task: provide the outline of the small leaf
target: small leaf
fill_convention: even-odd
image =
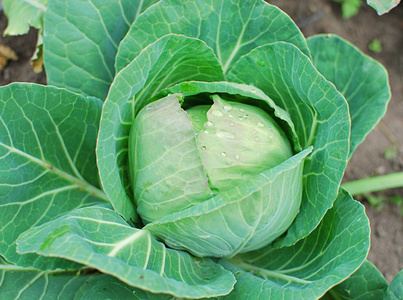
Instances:
[[[383,206],[385,198],[384,196],[373,196],[369,194],[366,194],[365,196],[370,205],[374,206],[377,210],[381,210]]]
[[[362,5],[362,4],[361,0],[346,0],[342,2],[342,14],[344,19],[347,19],[353,17],[353,16],[358,14],[359,10],[359,9]]]
[[[35,252],[48,257],[61,257],[95,268],[104,273],[112,275],[133,287],[156,293],[167,293],[180,297],[198,298],[218,296],[227,294],[232,290],[235,280],[231,273],[209,259],[194,258],[187,253],[166,248],[164,244],[158,242],[148,231],[131,227],[123,221],[121,217],[112,210],[99,207],[89,207],[78,209],[64,216],[27,231],[20,236],[17,242],[18,252],[23,253]]]
[[[399,204],[399,205],[403,204],[403,197],[399,196],[396,196],[389,198],[389,201],[393,202],[391,203]]]
[[[377,39],[375,39],[368,45],[368,49],[373,52],[375,53],[379,53],[382,52],[382,46],[381,42]]]
[[[392,9],[397,6],[400,2],[400,0],[367,0],[367,3],[377,11],[378,15],[382,15],[389,12]]]

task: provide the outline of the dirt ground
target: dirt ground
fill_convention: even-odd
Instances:
[[[403,33],[403,4],[390,13],[380,17],[370,8],[363,5],[358,15],[348,20],[342,20],[340,5],[327,0],[307,0],[303,1],[277,0],[267,1],[278,6],[288,13],[296,22],[306,36],[321,33],[336,33],[358,46],[362,50],[382,63],[389,71],[392,92],[393,96],[386,116],[353,155],[346,173],[346,181],[399,171],[403,171]],[[398,206],[391,203],[386,203],[381,210],[369,206],[365,199],[361,199],[366,206],[372,229],[372,247],[368,258],[378,267],[389,282],[403,267],[403,217]],[[19,61],[10,63],[0,74],[0,86],[17,81],[46,83],[45,73],[34,74],[31,68],[30,59],[35,49],[36,31],[31,31],[28,35],[19,37],[0,37],[0,44],[8,45],[18,53]],[[383,48],[382,52],[378,54],[373,53],[368,50],[369,43],[375,38],[379,39]],[[385,150],[394,145],[398,146],[398,152],[393,158],[385,159]],[[397,196],[403,197],[403,189],[395,189],[382,193],[388,197]],[[5,16],[0,14],[0,30],[2,33],[7,23]]]

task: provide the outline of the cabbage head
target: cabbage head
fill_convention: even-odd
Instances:
[[[191,106],[186,110],[182,109],[180,102],[187,102],[178,95],[172,95],[151,103],[144,107],[137,116],[131,129],[129,144],[129,162],[131,167],[133,192],[137,210],[143,222],[152,228],[154,224],[181,214],[193,214],[210,205],[216,206],[214,210],[192,220],[187,226],[189,234],[162,235],[165,242],[175,248],[185,249],[199,256],[232,256],[239,252],[244,252],[257,249],[269,243],[282,234],[292,223],[299,210],[302,194],[302,162],[289,177],[286,188],[293,186],[291,194],[281,190],[282,196],[272,197],[273,186],[268,185],[263,189],[256,189],[255,184],[268,178],[273,168],[284,170],[280,165],[293,156],[292,148],[284,132],[272,117],[261,108],[239,102],[223,100],[219,95],[211,95],[213,104]],[[159,233],[172,224],[159,225]],[[245,227],[239,232],[239,226]],[[215,229],[209,233],[208,228]],[[221,202],[217,208],[216,202]]]

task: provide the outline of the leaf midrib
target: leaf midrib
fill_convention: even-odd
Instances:
[[[9,151],[16,154],[21,156],[35,163],[40,166],[46,170],[49,170],[61,178],[71,182],[79,189],[81,189],[98,198],[101,200],[108,201],[109,203],[109,200],[103,192],[97,188],[93,186],[83,179],[79,179],[71,175],[66,172],[54,167],[54,166],[47,162],[39,159],[33,156],[14,147],[11,147],[1,142],[0,143],[0,147],[3,147]]]

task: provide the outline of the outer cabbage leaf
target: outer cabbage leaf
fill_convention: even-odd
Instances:
[[[276,7],[268,4],[262,0],[223,1],[211,0],[204,1],[182,0],[166,0],[154,5],[139,16],[120,45],[116,61],[116,69],[119,70],[123,68],[147,46],[165,34],[174,33],[196,38],[203,40],[213,49],[226,74],[240,57],[256,47],[264,44],[279,41],[286,41],[294,44],[302,50],[305,54],[310,55],[305,39],[296,24],[282,11]]]
[[[403,270],[397,274],[390,284],[389,289],[388,287],[385,299],[388,300],[395,300],[402,299],[403,297]]]
[[[48,4],[48,0],[33,0],[29,1],[19,0],[3,0],[3,7],[4,11],[8,18],[8,23],[7,27],[4,32],[4,35],[19,35],[24,34],[29,32],[30,26],[34,27],[41,30],[43,26],[45,12]]]
[[[319,223],[338,195],[338,189],[345,169],[349,151],[350,121],[347,102],[331,83],[326,80],[315,68],[309,58],[293,45],[288,43],[280,42],[258,47],[241,58],[227,76],[228,81],[243,83],[252,83],[266,94],[279,106],[288,112],[293,122],[302,147],[314,146],[314,150],[305,163],[304,172],[304,185],[303,198],[300,211],[295,221],[284,238],[276,242],[278,247],[290,245],[309,234]]]
[[[34,255],[21,256],[16,253],[14,242],[20,233],[80,207],[107,201],[105,194],[97,188],[99,182],[94,151],[102,102],[95,98],[88,98],[53,87],[18,83],[0,88],[0,232],[0,253],[9,261],[25,266],[32,266],[42,269],[67,268],[77,268],[77,264],[73,264],[55,260],[44,260]]]
[[[237,279],[237,283],[233,292],[225,298],[232,299],[316,299],[324,294],[328,289],[344,280],[359,268],[364,261],[368,253],[370,244],[370,235],[369,222],[362,205],[351,198],[349,194],[342,190],[333,206],[326,214],[321,223],[309,236],[290,247],[285,247],[277,249],[272,246],[268,246],[259,250],[243,254],[228,261],[222,259],[220,263],[234,272]]]
[[[387,72],[381,64],[370,57],[364,54],[358,49],[338,36],[330,35],[316,35],[308,39],[308,44],[312,54],[312,60],[316,68],[330,81],[335,84],[337,88],[345,97],[349,104],[351,119],[351,123],[350,157],[356,148],[366,137],[384,115],[391,95]]]
[[[149,6],[158,1],[154,0],[141,1],[134,0],[51,0],[45,17],[44,58],[48,83],[80,93],[105,99],[107,92],[115,74],[114,63],[118,46],[136,17]]]
[[[209,259],[202,259],[193,257],[187,253],[170,249],[155,239],[149,231],[137,229],[130,226],[115,212],[109,209],[96,207],[89,207],[78,209],[64,216],[27,231],[20,236],[17,242],[17,248],[20,253],[34,252],[45,256],[65,258],[97,269],[103,273],[112,275],[129,285],[148,291],[156,293],[167,293],[180,297],[196,298],[226,295],[232,290],[235,280],[231,273]]]
[[[400,0],[367,0],[367,3],[377,11],[378,15],[382,15],[389,12],[392,9],[397,6],[400,2]]]
[[[97,156],[102,184],[116,211],[128,220],[136,221],[137,218],[133,204],[130,198],[132,193],[128,176],[128,160],[127,156],[129,132],[136,114],[143,107],[161,90],[177,83],[189,80],[219,81],[224,79],[222,69],[213,52],[205,43],[199,40],[185,37],[180,35],[166,35],[149,46],[124,69],[118,73],[111,88],[110,92],[103,108],[97,147]]]
[[[325,300],[329,300],[333,299],[338,300],[347,299],[345,300],[352,299],[360,300],[371,299],[376,300],[385,298],[386,290],[388,287],[388,283],[379,270],[369,261],[365,261],[361,267],[352,275],[346,280],[328,291],[321,299]]]
[[[154,300],[160,299],[164,300],[173,299],[173,296],[159,294],[155,295],[129,286],[111,276],[94,272],[94,270],[89,269],[78,271],[63,271],[45,272],[27,268],[23,268],[12,265],[0,259],[0,298],[3,299],[69,299],[74,300],[87,299],[118,299],[141,300],[145,299]]]

